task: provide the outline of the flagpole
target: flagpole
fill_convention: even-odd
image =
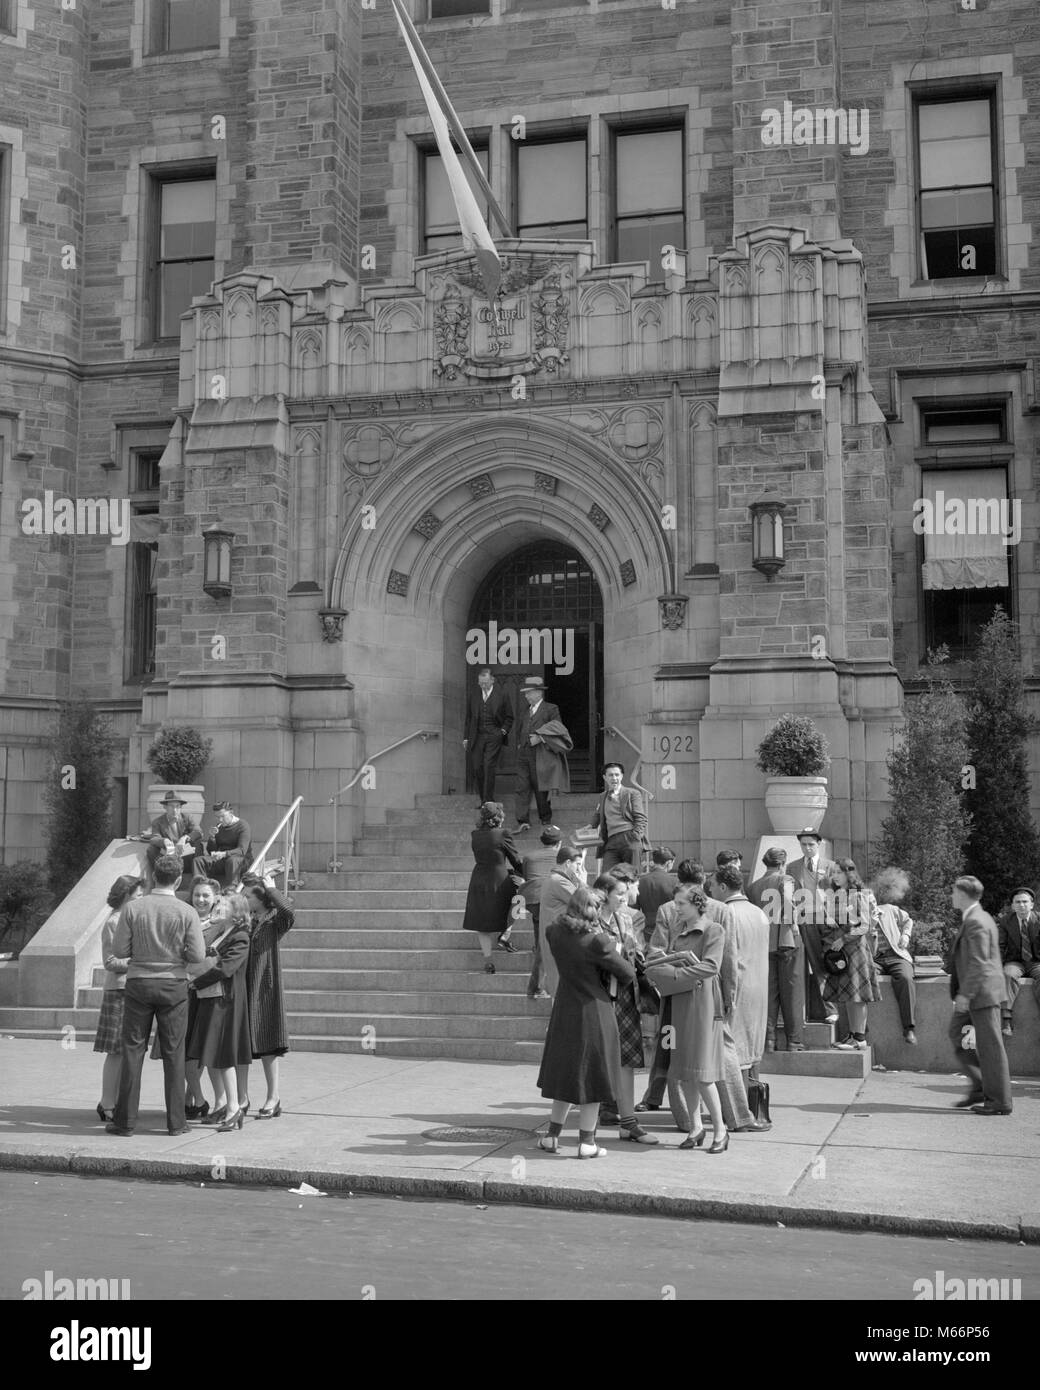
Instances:
[[[390,0],[414,46],[417,56],[431,86],[440,103],[467,167],[488,203],[489,209],[499,226],[502,235],[512,239],[513,233],[509,223],[501,209],[473,149],[463,126],[436,72],[411,19],[400,0]]]

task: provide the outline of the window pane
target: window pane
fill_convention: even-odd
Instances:
[[[662,261],[662,247],[668,244],[679,250],[685,247],[685,230],[682,218],[666,215],[661,217],[633,219],[617,222],[617,258],[618,262],[649,261],[651,281],[655,281],[663,276]]]
[[[461,239],[458,226],[458,217],[443,162],[439,154],[427,153],[424,161],[426,251],[440,249],[445,240],[449,246],[461,246]],[[488,152],[485,148],[474,150],[483,173],[488,174]],[[487,201],[478,191],[474,190],[482,217],[487,220]],[[437,246],[432,245],[434,238],[439,242]]]
[[[919,105],[921,187],[925,189],[969,186],[990,183],[991,177],[990,102],[984,99],[962,102]]]
[[[429,18],[433,19],[476,14],[490,14],[490,0],[430,0]]]
[[[994,229],[992,225],[986,227],[965,227],[950,231],[923,231],[923,257],[922,273],[926,279],[953,278],[968,275],[991,275],[996,273],[996,243]]]
[[[178,337],[180,331],[179,316],[189,308],[193,297],[207,293],[214,276],[214,261],[176,262],[161,266],[160,286],[161,290],[160,337]]]
[[[1011,588],[993,588],[935,591],[925,594],[927,646],[934,647],[944,644],[948,646],[954,659],[968,657],[977,642],[982,629],[992,618],[998,604],[1012,618]]]
[[[15,34],[16,0],[0,0],[0,31]]]
[[[172,259],[213,256],[215,240],[215,179],[168,182],[162,184],[160,217],[161,225],[160,258],[164,260]]]
[[[960,192],[922,193],[921,212],[923,228],[953,228],[972,225],[984,225],[993,221],[993,197],[991,187]]]
[[[925,437],[928,444],[949,443],[968,443],[982,441],[1001,442],[1005,437],[1004,411],[1000,408],[992,410],[936,412],[925,416]]]
[[[682,132],[677,130],[618,135],[616,142],[617,215],[680,211],[682,207]]]
[[[172,52],[214,47],[219,47],[220,0],[166,0],[166,50]]]
[[[521,142],[518,147],[518,232],[533,235],[529,228],[566,224],[586,226],[586,147],[584,139],[529,145]]]
[[[528,239],[535,240],[584,240],[587,236],[587,226],[585,222],[576,222],[572,223],[550,223],[529,226],[525,225],[518,229],[519,234]]]

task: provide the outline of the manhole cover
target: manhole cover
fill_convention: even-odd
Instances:
[[[515,1128],[478,1127],[474,1128],[446,1127],[423,1132],[421,1137],[430,1140],[442,1142],[463,1142],[482,1143],[508,1141],[528,1137],[534,1132]]]

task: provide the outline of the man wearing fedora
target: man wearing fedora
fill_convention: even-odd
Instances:
[[[519,832],[530,830],[529,811],[532,792],[536,801],[539,818],[543,826],[552,827],[551,792],[569,792],[569,771],[565,754],[573,749],[573,742],[560,717],[558,707],[545,700],[546,685],[542,677],[532,676],[524,679],[521,689],[525,705],[517,722],[517,771],[516,814]]]
[[[807,1017],[834,1023],[839,1019],[833,1004],[824,1000],[822,992],[827,976],[823,955],[821,929],[827,921],[825,891],[837,866],[833,861],[824,859],[820,855],[821,836],[813,827],[807,827],[797,836],[803,857],[787,866],[787,872],[795,883],[798,926],[807,960],[812,969],[812,981],[806,985]]]
[[[151,836],[146,853],[149,870],[153,877],[156,860],[164,854],[171,854],[181,858],[185,872],[194,878],[202,876],[199,859],[203,851],[203,840],[199,828],[191,817],[182,812],[186,802],[170,789],[161,801],[165,811],[151,824]]]
[[[201,861],[202,873],[213,878],[225,888],[229,888],[238,883],[246,870],[252,856],[251,831],[249,824],[237,816],[230,802],[225,800],[214,804],[212,809],[217,814],[217,826],[206,842],[206,855]]]

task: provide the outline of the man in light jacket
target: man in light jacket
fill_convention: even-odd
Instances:
[[[788,1051],[804,1051],[804,953],[794,907],[795,882],[786,871],[786,850],[771,847],[763,857],[766,873],[752,883],[747,894],[750,901],[764,911],[770,923],[768,976],[768,1008],[765,1047],[767,1052],[775,1051],[778,1017],[782,1015]]]
[[[126,1137],[132,1135],[137,1124],[143,1061],[154,1017],[163,1062],[167,1125],[170,1135],[189,1133],[185,1118],[185,1038],[188,1010],[187,965],[201,963],[206,957],[199,913],[174,896],[181,880],[182,861],[171,855],[161,855],[154,865],[154,888],[147,896],[129,901],[123,908],[112,941],[112,956],[128,959],[122,1040],[122,1066],[113,1122],[106,1126],[107,1132]]]
[[[623,786],[624,766],[616,761],[604,765],[602,772],[605,790],[600,798],[595,822],[599,839],[596,850],[597,858],[601,859],[600,872],[606,874],[617,863],[636,864],[641,850],[646,843],[647,819],[642,795],[637,789]]]
[[[957,1104],[957,1108],[970,1108],[976,1113],[988,1116],[1011,1115],[1012,1103],[1009,1070],[1000,1027],[1000,1014],[1007,992],[1001,964],[996,923],[981,907],[982,883],[973,876],[957,877],[951,895],[953,907],[961,911],[962,923],[951,949],[950,991],[955,1005],[948,1034],[959,1064],[972,1080],[973,1088],[969,1096]],[[975,1030],[974,1050],[965,1047],[964,1030],[970,1025]]]

